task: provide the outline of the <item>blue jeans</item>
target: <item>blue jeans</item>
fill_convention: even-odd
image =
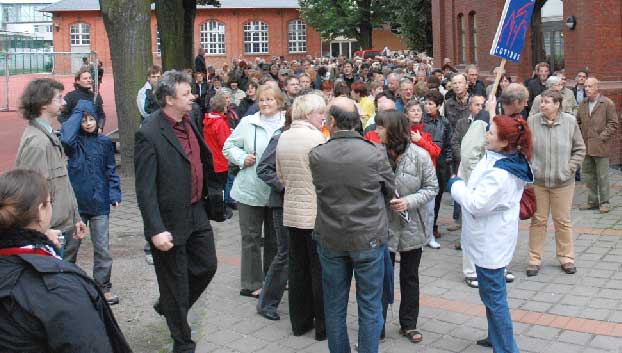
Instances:
[[[113,261],[109,249],[109,215],[98,215],[96,216],[81,214],[82,221],[89,226],[90,235],[93,245],[94,254],[93,277],[96,283],[101,287],[102,291],[107,292],[112,288],[110,283],[112,264]],[[66,245],[64,251],[64,260],[75,263],[77,259],[78,250],[81,244],[81,240],[73,239],[72,234],[65,234]]]
[[[234,180],[235,180],[235,176],[231,174],[227,174],[227,180],[225,185],[224,194],[224,203],[227,205],[234,204],[236,201],[230,196],[230,192],[233,186]]]
[[[358,308],[359,331],[358,336],[358,352],[363,353],[377,353],[380,334],[383,325],[382,302],[384,267],[384,245],[367,250],[357,251],[335,251],[318,244],[318,251],[322,268],[322,280],[324,292],[325,322],[329,349],[331,353],[351,353],[346,323],[347,308],[351,282],[353,273],[356,280],[356,293]]]
[[[475,265],[479,287],[479,291],[480,297],[486,308],[486,313],[488,324],[488,339],[492,346],[495,353],[519,353],[513,334],[513,326],[507,299],[505,276],[505,267],[497,269],[485,269]]]

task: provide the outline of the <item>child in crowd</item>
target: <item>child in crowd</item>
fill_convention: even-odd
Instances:
[[[109,138],[98,133],[98,119],[93,102],[86,100],[80,100],[74,109],[69,119],[61,127],[61,141],[69,159],[68,166],[69,177],[77,199],[79,212],[83,222],[89,225],[94,251],[94,258],[93,277],[104,293],[106,299],[110,305],[119,304],[119,297],[112,294],[110,281],[112,265],[112,260],[109,250],[109,221],[110,205],[116,208],[121,202],[120,179],[116,172],[113,143]],[[66,244],[75,247],[75,255],[80,245],[80,240]]]

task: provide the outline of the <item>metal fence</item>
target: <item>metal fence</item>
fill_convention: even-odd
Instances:
[[[75,73],[85,65],[90,69],[94,84],[94,90],[97,91],[98,85],[98,60],[95,52],[57,52],[37,50],[36,51],[0,52],[0,111],[16,111],[19,104],[19,98],[28,83],[34,79],[45,77],[53,78],[63,83],[66,91],[72,90]]]

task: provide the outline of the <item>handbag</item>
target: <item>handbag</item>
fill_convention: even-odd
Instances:
[[[531,218],[535,213],[537,209],[537,205],[536,201],[535,192],[532,187],[525,187],[520,201],[520,209],[519,218],[522,220],[526,220]]]
[[[224,190],[220,188],[216,188],[208,186],[208,190],[207,195],[205,199],[205,206],[208,216],[209,220],[212,220],[216,222],[223,222],[226,220],[225,213]]]

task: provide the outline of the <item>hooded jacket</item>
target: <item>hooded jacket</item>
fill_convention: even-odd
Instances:
[[[0,352],[56,352],[127,353],[131,351],[103,295],[94,282],[76,265],[51,256],[28,254],[0,256],[0,333]],[[49,243],[44,235],[32,229],[4,230],[1,235],[0,250],[30,245],[38,248]]]
[[[485,155],[479,162],[471,174],[467,183],[462,180],[456,181],[451,188],[451,194],[454,200],[460,204],[462,209],[462,247],[469,259],[477,266],[489,269],[497,269],[505,267],[510,263],[517,243],[520,203],[525,184],[533,182],[533,175],[526,159],[520,154],[506,155],[488,150]]]
[[[70,117],[61,127],[61,139],[65,152],[69,158],[68,165],[69,176],[78,204],[79,213],[93,216],[102,215],[110,214],[110,204],[121,201],[120,179],[116,172],[116,165],[114,157],[114,145],[107,136],[99,135],[97,128],[94,133],[87,133],[81,129],[82,118],[85,112],[95,117],[99,124],[99,118],[91,101],[81,99],[77,104]]]
[[[209,112],[211,113],[206,113],[203,122],[203,135],[206,143],[212,155],[214,166],[214,171],[218,173],[228,172],[228,162],[222,152],[223,147],[226,140],[231,134],[231,129],[227,122],[227,117],[221,113]]]
[[[98,128],[104,129],[106,118],[103,108],[103,101],[101,95],[98,94],[95,99],[94,94],[90,87],[86,88],[79,86],[69,93],[64,98],[66,104],[58,118],[58,119],[61,124],[68,120],[80,100],[87,100],[93,102],[94,100],[98,119]]]

